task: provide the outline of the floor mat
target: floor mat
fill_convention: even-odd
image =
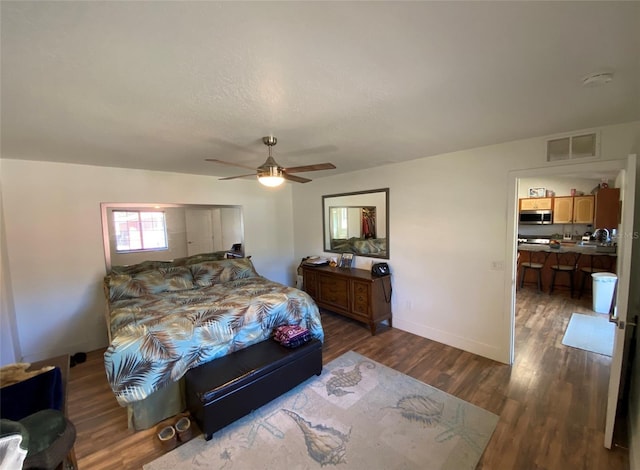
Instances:
[[[608,356],[612,356],[614,340],[615,325],[609,322],[607,316],[600,315],[596,316],[577,313],[573,313],[562,341],[564,345],[589,351]]]

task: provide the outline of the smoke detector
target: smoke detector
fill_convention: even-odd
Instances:
[[[608,71],[602,71],[598,72],[595,72],[588,75],[583,78],[582,81],[583,86],[588,87],[592,87],[605,85],[613,80],[613,73]]]

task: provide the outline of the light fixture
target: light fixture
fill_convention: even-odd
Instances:
[[[282,169],[276,165],[277,166],[271,166],[263,170],[261,167],[257,177],[259,182],[264,185],[270,187],[276,187],[282,184],[284,180]]]
[[[272,155],[272,147],[276,145],[277,141],[276,137],[272,136],[264,136],[261,141],[269,148],[268,157],[264,163],[255,169],[243,164],[215,159],[204,159],[209,161],[256,171],[254,173],[220,178],[220,180],[228,180],[252,176],[257,173],[257,178],[260,184],[270,187],[276,187],[281,185],[285,180],[300,183],[306,183],[312,180],[299,176],[294,173],[313,171],[336,169],[335,165],[329,162],[323,163],[318,163],[285,168],[280,166],[275,160]]]
[[[283,176],[283,168],[279,166],[272,156],[272,147],[277,144],[277,140],[274,136],[270,136],[263,138],[263,141],[268,147],[269,154],[267,159],[264,164],[258,167],[257,177],[259,182],[264,185],[270,187],[276,187],[282,184],[285,179]]]

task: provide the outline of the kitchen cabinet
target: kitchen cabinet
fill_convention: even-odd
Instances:
[[[303,280],[304,290],[312,297],[319,307],[338,313],[369,325],[372,335],[375,335],[377,322],[388,320],[389,326],[392,327],[391,296],[391,275],[378,277],[372,276],[369,270],[357,269],[334,268],[326,266],[316,267],[303,266]]]
[[[573,217],[573,213],[574,197],[570,196],[566,197],[555,197],[553,203],[553,224],[567,224],[572,223]]]
[[[567,196],[563,197],[555,197],[553,200],[553,224],[569,224],[573,223],[584,224],[592,224],[594,216],[594,196]]]
[[[580,224],[593,224],[594,216],[594,210],[595,200],[594,196],[574,196],[573,223]]]
[[[620,188],[602,188],[595,194],[595,207],[594,226],[597,228],[606,228],[610,230],[615,228],[619,225],[620,209]]]
[[[519,206],[520,211],[529,210],[552,210],[552,198],[523,198],[519,200],[520,208]]]

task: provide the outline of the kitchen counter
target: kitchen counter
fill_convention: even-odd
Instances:
[[[518,245],[518,250],[523,251],[539,251],[553,253],[555,252],[560,253],[567,253],[569,252],[590,255],[601,255],[616,256],[616,246],[585,245],[581,245],[578,243],[561,243],[560,248],[551,248],[550,245],[542,244],[533,244],[523,243]]]
[[[552,248],[546,244],[538,244],[522,243],[518,245],[518,263],[517,282],[520,287],[522,272],[520,263],[528,261],[535,252],[547,253],[544,259],[534,261],[543,263],[541,274],[543,289],[548,292],[551,284],[552,274],[551,265],[558,263],[558,258],[552,254],[560,255],[566,253],[579,253],[576,263],[576,270],[573,274],[576,291],[580,290],[581,283],[585,282],[585,291],[589,292],[591,288],[591,280],[589,274],[582,272],[582,268],[593,267],[599,268],[606,272],[616,272],[616,264],[617,258],[614,246],[605,246],[594,244],[586,244],[561,242],[560,248]],[[535,284],[537,280],[537,273],[530,269],[525,271],[525,282]],[[566,285],[566,276],[559,276],[556,286]]]

